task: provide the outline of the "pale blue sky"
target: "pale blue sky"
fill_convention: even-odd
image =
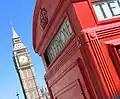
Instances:
[[[44,81],[44,76],[45,72],[44,67],[41,60],[39,56],[34,52],[32,44],[32,21],[34,8],[36,1],[37,0],[0,0],[0,57],[1,55],[0,60],[0,99],[17,99],[16,95],[16,91],[20,93],[20,99],[24,99],[17,73],[16,72],[12,57],[12,47],[13,49],[12,42],[12,31],[10,23],[10,19],[11,20],[16,31],[21,38],[21,39],[24,44],[28,49],[31,54],[32,59],[35,69],[37,79],[40,86],[44,86],[45,82]]]

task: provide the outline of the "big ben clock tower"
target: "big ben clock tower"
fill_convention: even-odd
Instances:
[[[13,37],[12,39],[13,43],[13,57],[15,65],[20,81],[23,91],[25,98],[26,99],[44,99],[46,98],[42,97],[42,94],[40,90],[36,81],[34,72],[33,67],[32,61],[31,60],[30,55],[28,51],[21,41],[20,37],[18,36],[13,27],[12,25]]]

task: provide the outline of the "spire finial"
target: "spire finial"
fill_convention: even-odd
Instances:
[[[10,23],[12,28],[13,36],[13,38],[18,38],[19,37],[16,32],[14,28],[11,20],[10,19]]]

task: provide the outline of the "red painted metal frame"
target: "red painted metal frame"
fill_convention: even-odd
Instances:
[[[118,40],[109,41],[108,45],[109,47],[109,51],[113,62],[115,66],[117,72],[120,78],[120,57],[119,53],[116,48],[118,46],[120,46],[120,39]]]
[[[114,99],[115,97],[119,97],[120,93],[120,79],[116,71],[115,67],[116,65],[116,67],[119,73],[120,68],[119,67],[119,61],[120,61],[117,57],[116,51],[114,48],[120,44],[120,43],[116,40],[120,38],[120,22],[115,22],[119,20],[120,20],[119,18],[115,18],[111,20],[108,20],[99,22],[95,14],[94,10],[92,6],[92,3],[100,0],[50,0],[52,1],[46,0],[37,0],[34,13],[33,20],[33,45],[36,52],[37,53],[41,56],[46,69],[45,80],[48,87],[48,89],[50,93],[51,99],[111,99],[109,98]],[[64,48],[57,57],[53,60],[49,66],[47,66],[44,54],[53,37],[54,37],[60,26],[62,22],[65,17],[68,17],[70,21],[72,29],[73,29],[73,35],[69,41],[66,44]],[[44,30],[41,29],[39,22],[40,7],[44,7],[47,9],[48,13],[49,22]],[[115,66],[114,64],[111,60],[113,60],[110,58],[117,58],[116,62]],[[53,2],[55,1],[56,5],[51,4],[51,2]],[[49,8],[50,4],[53,5],[51,9]],[[55,12],[50,12],[53,11]],[[108,42],[110,43],[105,43]]]

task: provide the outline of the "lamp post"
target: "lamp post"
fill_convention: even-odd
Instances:
[[[19,99],[19,94],[17,93],[16,95],[18,98]]]

